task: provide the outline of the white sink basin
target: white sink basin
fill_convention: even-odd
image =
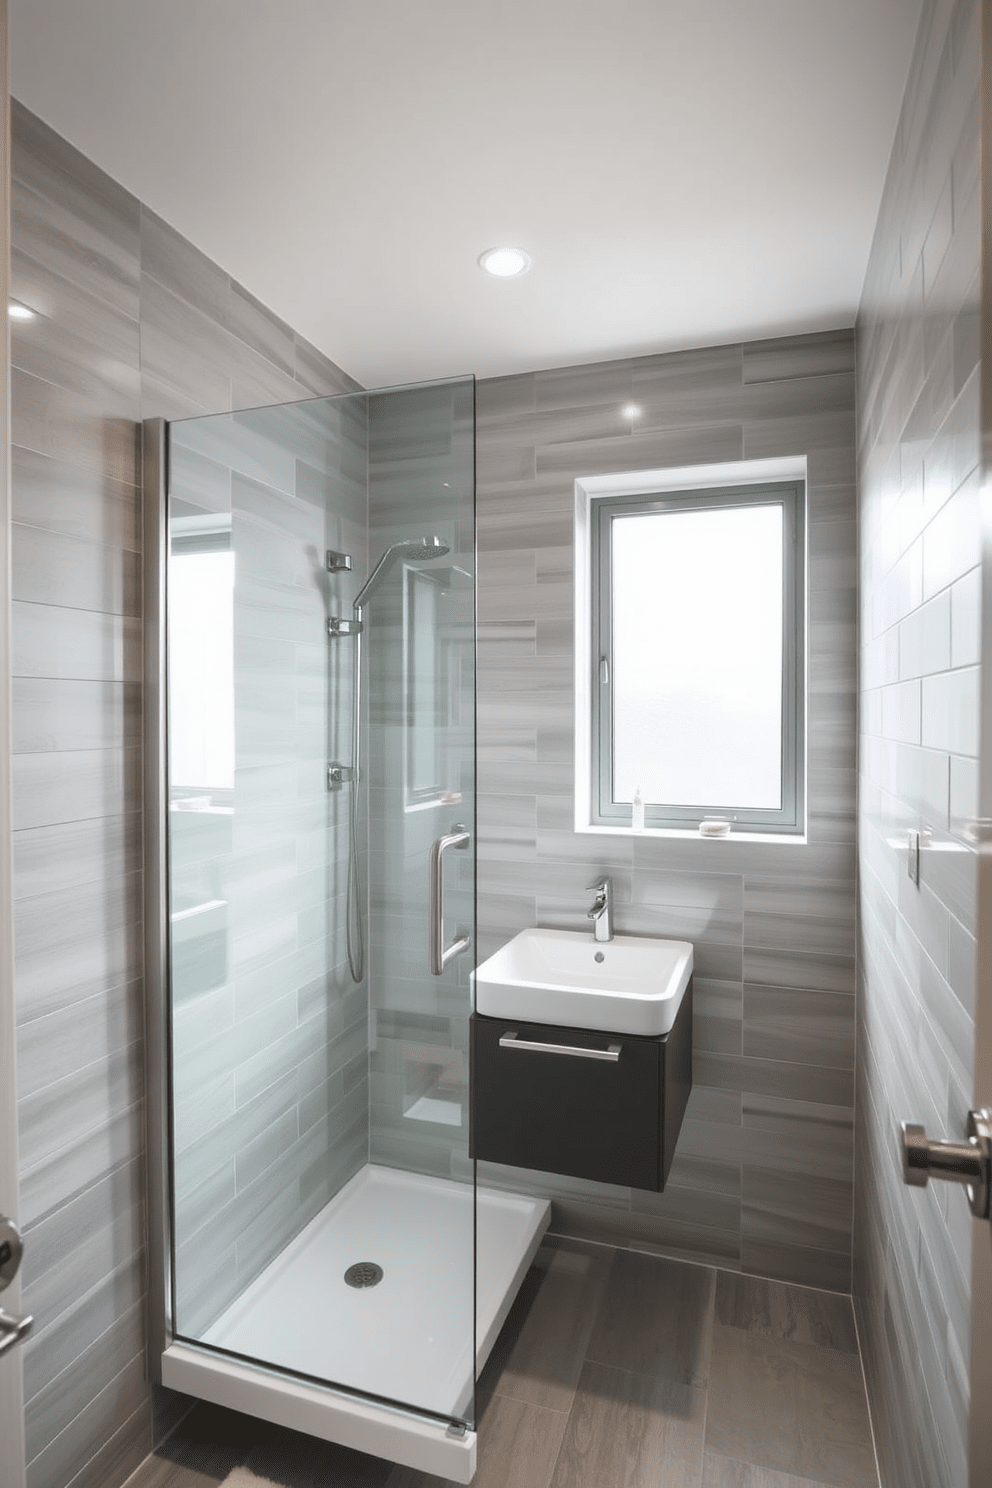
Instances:
[[[615,936],[611,942],[596,943],[591,933],[527,928],[478,967],[475,973],[476,1010],[483,1015],[645,1036],[659,1036],[670,1032],[693,969],[693,947],[687,942],[643,937]]]

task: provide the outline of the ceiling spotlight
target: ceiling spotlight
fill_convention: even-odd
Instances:
[[[530,258],[523,250],[513,247],[500,247],[487,250],[478,259],[480,266],[495,277],[506,278],[519,276],[527,271],[531,262]]]
[[[641,407],[632,403],[624,406],[621,411],[623,417],[631,420],[640,416],[642,412]]]
[[[26,321],[34,318],[35,312],[25,306],[15,302],[8,303],[8,315],[11,320]]]

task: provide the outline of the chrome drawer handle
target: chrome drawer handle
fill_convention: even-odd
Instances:
[[[437,839],[431,846],[429,864],[429,970],[433,975],[440,976],[451,959],[465,950],[470,944],[470,935],[461,935],[445,948],[444,941],[444,900],[443,855],[449,849],[465,849],[471,840],[469,832],[459,825],[452,832]]]
[[[514,1030],[501,1036],[499,1040],[499,1047],[564,1055],[613,1062],[618,1062],[622,1048],[622,1044],[612,1043],[604,1050],[576,1047],[520,1039]]]

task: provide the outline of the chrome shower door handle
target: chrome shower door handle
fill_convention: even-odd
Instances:
[[[969,1204],[974,1218],[989,1219],[992,1194],[992,1111],[984,1108],[969,1111],[965,1143],[930,1139],[922,1125],[908,1122],[901,1123],[901,1153],[903,1182],[909,1186],[926,1187],[931,1178],[947,1180],[966,1186]]]
[[[471,840],[470,832],[457,826],[452,832],[438,838],[431,847],[429,865],[429,968],[432,975],[440,976],[451,959],[466,949],[470,943],[470,936],[464,935],[457,938],[448,946],[444,946],[444,896],[443,857],[448,848],[465,849]]]

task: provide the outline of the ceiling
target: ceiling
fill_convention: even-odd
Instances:
[[[205,0],[10,0],[13,93],[366,386],[470,372],[485,376],[854,323],[919,15],[918,0]],[[483,249],[508,242],[527,249],[533,268],[517,281],[494,281],[476,265]]]

